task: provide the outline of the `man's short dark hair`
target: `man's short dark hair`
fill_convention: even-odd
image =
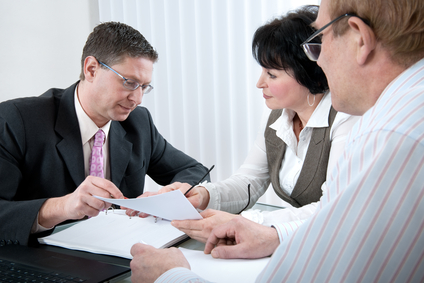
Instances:
[[[311,25],[316,19],[318,12],[318,6],[312,5],[308,5],[289,13],[262,26],[255,32],[252,44],[252,52],[255,59],[263,68],[270,69],[284,70],[296,79],[298,83],[307,88],[312,94],[325,93],[328,89],[328,83],[325,75],[321,68],[314,62],[308,59],[301,47],[301,45],[314,31]]]
[[[110,66],[112,66],[121,62],[127,57],[137,58],[142,57],[151,60],[152,62],[156,62],[158,58],[158,54],[141,33],[137,30],[126,24],[117,22],[105,22],[95,27],[93,31],[89,36],[83,49],[81,60],[81,70],[80,79],[84,81],[85,77],[83,71],[85,58],[89,56],[93,56],[98,60]]]

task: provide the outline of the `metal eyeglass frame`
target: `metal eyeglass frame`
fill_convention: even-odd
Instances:
[[[332,24],[345,17],[356,17],[360,19],[366,24],[370,27],[370,22],[354,14],[348,13],[346,13],[334,19],[315,32],[307,39],[300,45],[303,49],[308,58],[312,61],[317,61],[321,52],[321,43],[313,42],[309,42],[311,41],[317,37],[328,27]]]
[[[100,61],[98,61],[99,63],[112,71],[119,76],[124,80],[123,85],[126,88],[130,90],[135,90],[139,87],[141,87],[143,94],[146,94],[150,92],[153,88],[154,87],[149,84],[150,85],[141,85],[137,82],[133,80],[129,79],[126,78],[110,67],[104,63]],[[130,86],[132,85],[135,85],[135,87]]]

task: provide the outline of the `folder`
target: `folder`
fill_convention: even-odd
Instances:
[[[116,209],[102,212],[98,216],[85,220],[81,221],[70,227],[54,234],[38,239],[39,243],[44,244],[57,246],[69,249],[78,250],[100,254],[111,255],[131,259],[130,248],[136,243],[145,243],[157,248],[164,248],[172,246],[189,237],[185,234],[171,225],[170,221],[164,220],[156,221],[152,215],[146,218],[134,217],[130,217],[126,215],[124,210],[118,210]]]

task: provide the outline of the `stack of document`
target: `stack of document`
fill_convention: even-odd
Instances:
[[[97,216],[80,222],[66,229],[46,237],[37,239],[41,244],[45,244],[63,247],[65,248],[84,251],[101,254],[117,256],[125,258],[132,259],[130,252],[131,247],[136,243],[145,243],[157,248],[165,248],[173,245],[188,237],[188,236],[171,225],[170,221],[164,220],[156,221],[152,215],[146,218],[132,217],[127,216],[124,210],[115,210],[117,209],[106,212],[102,212]]]

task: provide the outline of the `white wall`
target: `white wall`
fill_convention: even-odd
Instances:
[[[54,87],[65,88],[78,80],[80,69],[80,59],[83,47],[88,35],[99,21],[98,4],[96,0],[0,0],[0,88],[0,101],[26,96],[38,96],[50,88]]]

